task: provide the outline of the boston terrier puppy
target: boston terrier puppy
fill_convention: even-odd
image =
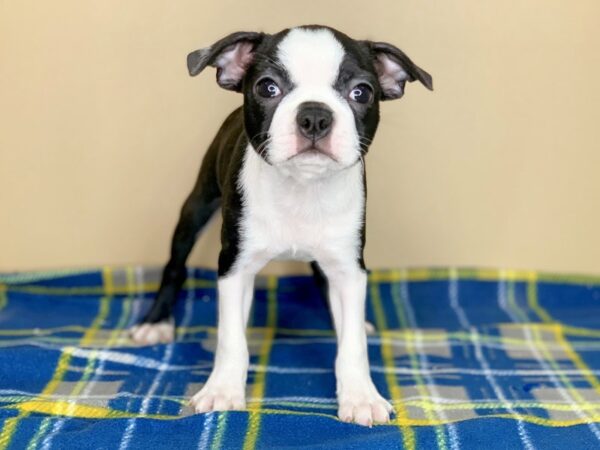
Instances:
[[[378,392],[370,376],[365,325],[366,272],[364,258],[366,184],[364,158],[375,135],[379,120],[379,102],[403,97],[406,82],[418,81],[431,90],[433,78],[398,48],[387,43],[353,39],[336,30],[322,26],[301,26],[270,35],[258,32],[236,32],[207,47],[190,53],[186,59],[190,75],[195,76],[209,66],[215,67],[217,82],[222,88],[243,93],[244,103],[227,117],[205,155],[196,184],[184,204],[172,240],[171,256],[163,272],[160,288],[151,309],[140,324],[130,331],[133,339],[142,345],[174,340],[173,307],[186,276],[185,262],[199,232],[220,206],[222,215],[221,249],[218,262],[218,341],[212,373],[201,390],[190,401],[198,413],[245,408],[246,379],[249,360],[245,330],[252,301],[255,274],[272,259],[282,258],[309,261],[327,295],[338,342],[335,370],[340,420],[369,426],[389,421],[392,406]]]

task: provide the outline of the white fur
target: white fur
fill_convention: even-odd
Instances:
[[[250,146],[246,151],[240,182],[243,194],[244,214],[240,227],[242,248],[233,269],[256,273],[269,261],[276,258],[311,260],[352,267],[357,265],[359,242],[359,232],[364,204],[364,193],[362,181],[362,165],[356,164],[349,168],[331,173],[327,176],[319,177],[306,176],[305,167],[288,168],[284,170],[266,163]]]
[[[337,78],[340,65],[343,60],[345,53],[341,44],[329,30],[292,29],[278,46],[278,57],[288,73],[295,87],[281,101],[272,119],[269,131],[271,142],[268,148],[269,160],[274,164],[281,163],[297,153],[296,142],[296,118],[299,105],[308,101],[325,103],[333,112],[333,127],[328,140],[331,152],[338,161],[338,167],[345,167],[354,163],[359,156],[359,142],[352,111],[347,101],[332,87]]]

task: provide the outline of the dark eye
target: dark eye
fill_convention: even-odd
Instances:
[[[372,97],[372,91],[371,87],[366,84],[359,84],[352,89],[349,95],[349,97],[352,101],[363,104],[369,103]]]
[[[281,94],[281,90],[275,81],[269,78],[264,78],[257,83],[256,87],[256,91],[259,96],[266,98],[271,98],[279,96]]]

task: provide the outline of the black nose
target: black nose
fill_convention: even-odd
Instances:
[[[296,120],[301,134],[314,142],[326,136],[331,129],[333,121],[333,113],[325,104],[318,102],[304,102],[299,107]]]

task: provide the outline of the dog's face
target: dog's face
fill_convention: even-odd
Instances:
[[[255,151],[270,164],[290,174],[308,177],[321,176],[353,165],[366,153],[373,138],[379,121],[379,101],[398,98],[403,95],[406,82],[418,80],[432,90],[431,77],[416,65],[400,50],[389,44],[354,40],[335,30],[318,25],[285,30],[274,35],[240,32],[228,36],[209,47],[188,54],[188,68],[191,75],[196,75],[208,65],[217,67],[217,84],[227,89],[243,92],[245,127],[248,138]]]

